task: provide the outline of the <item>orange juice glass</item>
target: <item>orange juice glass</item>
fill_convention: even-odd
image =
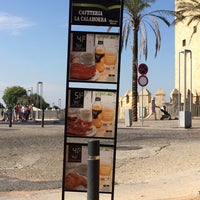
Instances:
[[[113,69],[115,67],[117,59],[117,54],[116,50],[111,48],[107,48],[105,52],[104,63],[106,68],[111,69],[109,68]]]
[[[100,163],[100,176],[103,178],[109,178],[111,173],[111,164],[105,163]]]
[[[106,123],[112,123],[114,119],[114,109],[112,108],[107,107],[103,107],[102,112],[102,121],[104,121]]]

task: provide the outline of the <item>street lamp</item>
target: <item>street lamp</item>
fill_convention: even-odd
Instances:
[[[28,96],[29,96],[33,94],[33,87],[28,87],[30,88],[26,88]]]
[[[58,101],[58,106],[60,110],[61,108],[61,98],[59,98]]]
[[[183,51],[179,52],[179,90],[178,99],[179,117],[179,126],[182,127],[187,128],[191,128],[192,124],[191,120],[192,104],[192,52],[193,51],[186,49]],[[181,58],[180,60],[181,54],[185,55],[184,56],[184,67],[183,71],[184,75],[183,79],[184,97],[183,103],[184,103],[183,111],[180,111],[180,101],[181,103],[180,94],[180,64]],[[191,55],[190,56],[190,93],[189,100],[190,98],[189,104],[190,102],[189,108],[189,112],[187,109],[186,104],[187,100],[186,102],[187,97],[186,99],[187,79],[187,54]]]
[[[31,90],[27,90],[28,96],[32,95],[31,94]]]
[[[38,101],[38,95],[40,95],[40,106],[39,107],[42,111],[42,113],[41,126],[44,127],[44,111],[42,103],[43,97],[43,81],[42,83],[41,81],[37,83],[37,106],[39,102]]]
[[[39,98],[38,100],[39,96],[40,94],[40,104],[39,108],[42,109],[42,104],[43,90],[43,81],[42,83],[41,81],[37,83],[37,106],[39,103]]]

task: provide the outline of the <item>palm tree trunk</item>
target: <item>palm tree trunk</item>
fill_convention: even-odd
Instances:
[[[136,121],[138,120],[137,113],[137,105],[138,91],[138,87],[137,83],[138,75],[137,71],[138,61],[138,30],[135,28],[133,32],[134,33],[133,46],[132,51],[133,55],[132,59],[133,57],[132,64],[132,121]]]

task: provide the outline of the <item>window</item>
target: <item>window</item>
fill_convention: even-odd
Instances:
[[[129,95],[126,95],[126,104],[130,103],[129,102]]]
[[[197,32],[197,26],[194,26],[193,29],[193,34]]]
[[[183,47],[186,46],[186,39],[185,39],[182,41],[182,45]]]

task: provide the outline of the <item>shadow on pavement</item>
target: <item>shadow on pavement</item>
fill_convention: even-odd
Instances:
[[[6,176],[0,176],[0,192],[11,191],[27,191],[40,190],[53,189],[57,189],[62,187],[62,182],[61,180],[47,181],[37,181],[21,180],[19,179]]]

